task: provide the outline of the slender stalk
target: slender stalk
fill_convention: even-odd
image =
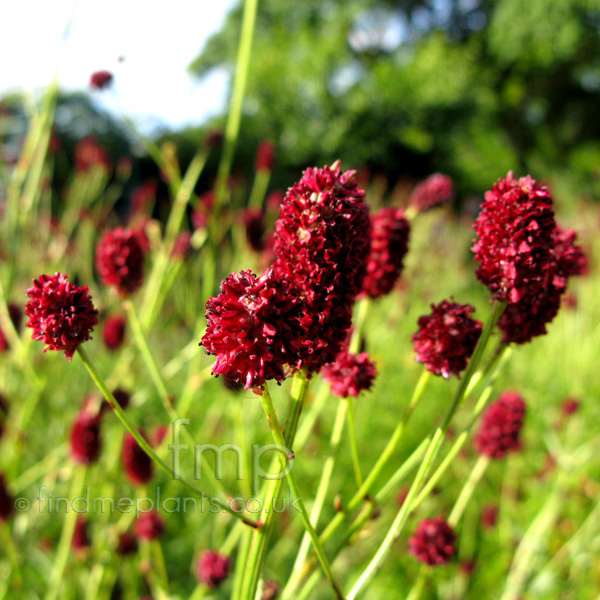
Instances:
[[[79,496],[84,488],[86,469],[85,465],[77,465],[74,470],[69,496],[69,502],[66,513],[54,563],[51,573],[46,596],[46,600],[56,600],[60,591],[60,586],[71,548],[71,545],[78,514],[73,507],[73,500]]]
[[[391,527],[375,555],[349,592],[347,600],[354,600],[362,590],[371,580],[387,556],[393,544],[400,534],[408,517],[415,495],[422,484],[437,455],[451,421],[457,409],[463,400],[471,379],[482,357],[493,330],[505,307],[504,303],[494,302],[492,306],[491,313],[455,395],[452,403],[441,426],[436,429],[423,460],[406,498]]]
[[[300,516],[313,544],[316,553],[323,570],[333,589],[338,600],[343,600],[344,597],[338,584],[331,570],[331,566],[319,541],[318,536],[310,521],[301,496],[294,476],[292,470],[289,470],[286,477],[291,489],[293,495],[299,507]],[[285,447],[285,440],[268,390],[268,386],[265,384],[261,398],[263,407],[270,427],[273,438],[276,444]],[[280,460],[282,467],[286,467],[286,459],[280,455]]]
[[[131,422],[126,414],[115,399],[81,346],[78,346],[77,351],[92,378],[103,395],[121,422],[125,427],[133,436],[144,451],[157,465],[174,479],[178,480],[182,485],[197,494],[203,499],[206,498],[206,494],[201,490],[183,478],[173,472],[171,468],[160,458],[146,440],[139,432]],[[212,498],[211,501],[216,504],[223,510],[241,521],[245,524],[254,528],[260,526],[255,522],[247,519],[233,509],[229,505],[216,498]]]
[[[351,449],[351,454],[354,472],[357,485],[359,489],[363,486],[363,479],[359,456],[355,425],[353,403],[353,399],[350,397],[345,400],[347,407],[347,417],[348,427]]]
[[[454,528],[458,523],[476,487],[490,464],[490,458],[484,455],[480,455],[463,487],[459,496],[448,518],[448,524]]]
[[[266,169],[257,170],[255,177],[248,204],[250,208],[262,209],[271,174],[270,170]]]
[[[424,590],[427,579],[428,571],[423,564],[420,569],[417,579],[406,600],[419,600]]]
[[[340,399],[336,416],[330,440],[330,447],[329,454],[325,462],[310,517],[311,524],[316,528],[329,487],[342,434],[344,422],[348,408],[348,404],[344,399]],[[283,598],[287,595],[286,590],[295,588],[302,576],[303,568],[311,543],[310,536],[305,531],[293,569],[292,574],[283,592]]]
[[[9,558],[14,576],[12,580],[12,586],[17,592],[23,589],[23,579],[20,566],[20,558],[9,524],[6,522],[2,522],[0,526],[4,535],[4,549]],[[8,587],[8,580],[7,582],[7,589]]]

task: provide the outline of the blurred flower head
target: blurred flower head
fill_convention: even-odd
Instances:
[[[134,437],[131,433],[127,433],[124,439],[122,451],[122,462],[125,473],[129,480],[134,484],[140,485],[149,482],[153,475],[153,465],[152,460],[140,446]],[[144,435],[142,431],[139,432]]]
[[[104,343],[108,349],[113,351],[119,349],[122,345],[124,341],[126,325],[126,319],[121,315],[114,315],[106,318],[104,321],[102,334]]]
[[[214,589],[220,586],[227,577],[231,568],[231,564],[229,558],[222,554],[216,551],[204,551],[199,558],[197,564],[197,573],[198,579],[208,587]]]
[[[456,534],[443,517],[439,517],[432,519],[422,519],[419,524],[417,529],[409,541],[410,551],[419,561],[432,566],[442,565],[450,562],[456,553],[455,542],[456,538]]]
[[[77,416],[70,433],[71,456],[76,462],[84,464],[89,464],[98,460],[102,446],[102,442],[100,434],[101,420],[100,415],[91,415],[85,407]]]
[[[324,366],[321,372],[324,379],[330,383],[332,393],[337,396],[344,397],[352,396],[355,397],[359,395],[361,391],[367,391],[371,388],[377,373],[374,362],[369,359],[369,355],[365,352],[358,354],[353,354],[345,351],[340,353],[334,362]]]
[[[452,179],[448,176],[440,173],[435,173],[417,185],[413,190],[409,199],[409,204],[417,209],[418,212],[426,212],[440,205],[450,201],[454,195],[454,191]]]
[[[164,519],[155,511],[150,511],[141,514],[135,523],[135,528],[138,538],[142,539],[151,540],[159,538],[164,533],[165,527]]]
[[[113,81],[113,75],[109,71],[105,70],[101,70],[93,73],[90,78],[90,87],[93,89],[102,90],[106,88],[110,87]]]

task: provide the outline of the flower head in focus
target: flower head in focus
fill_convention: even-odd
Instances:
[[[98,322],[98,312],[95,308],[87,286],[80,287],[68,281],[67,275],[57,273],[52,276],[42,274],[33,282],[33,286],[27,290],[28,301],[25,312],[29,319],[26,325],[33,329],[32,336],[34,340],[42,340],[46,345],[45,350],[55,350],[64,351],[66,358],[71,360],[77,347],[84,342],[90,339],[90,334]]]
[[[447,379],[453,374],[457,376],[465,369],[479,339],[482,329],[482,324],[470,316],[475,310],[472,306],[460,304],[444,300],[437,305],[433,305],[431,314],[420,317],[418,321],[419,331],[411,336],[416,354],[416,361],[424,364],[429,371],[436,375],[441,375]]]

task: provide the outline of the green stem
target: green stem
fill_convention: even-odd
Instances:
[[[20,566],[20,556],[15,544],[14,538],[9,525],[6,521],[0,524],[2,528],[5,540],[4,539],[5,544],[4,548],[9,557],[12,568],[14,574],[14,578],[12,582],[12,587],[17,591],[22,591],[23,585],[23,579]]]
[[[372,301],[367,297],[358,301],[357,306],[357,312],[352,333],[349,349],[349,353],[357,354],[360,348],[361,336],[369,309]]]
[[[428,571],[423,564],[420,569],[417,579],[406,600],[420,600],[422,594],[424,590],[427,578]]]
[[[404,502],[379,548],[367,567],[360,576],[348,594],[348,600],[354,600],[362,590],[371,580],[387,556],[393,544],[402,532],[405,523],[411,510],[413,501],[418,490],[422,484],[437,455],[454,414],[463,400],[471,379],[482,357],[493,330],[506,305],[497,301],[492,304],[491,313],[466,370],[461,380],[451,405],[441,426],[436,429],[430,442],[427,451]]]
[[[270,170],[263,169],[256,172],[256,173],[248,205],[251,208],[262,209],[271,174]]]
[[[84,465],[77,465],[74,470],[69,497],[69,502],[63,524],[62,531],[53,567],[51,573],[46,596],[46,600],[55,600],[60,592],[60,586],[71,548],[71,545],[78,514],[73,507],[73,502],[81,493],[85,484],[86,468]]]
[[[363,478],[360,464],[356,433],[353,405],[353,399],[350,397],[345,400],[347,407],[347,419],[351,450],[351,454],[354,472],[357,485],[359,489],[363,486]]]
[[[319,541],[318,536],[310,521],[301,496],[294,476],[292,470],[288,470],[286,477],[293,495],[299,507],[300,516],[313,544],[316,553],[323,570],[333,589],[338,600],[343,600],[344,597],[338,584],[332,572],[329,562]],[[262,405],[266,415],[271,431],[275,443],[285,448],[285,440],[268,390],[268,386],[265,384],[262,396]],[[286,459],[280,455],[281,466],[286,468]]]
[[[157,465],[174,479],[178,480],[182,485],[197,494],[203,499],[207,496],[204,492],[174,472],[156,453],[147,441],[130,421],[129,418],[115,399],[81,346],[78,346],[77,351],[92,378],[103,395],[121,422],[136,440],[142,449]],[[211,501],[216,504],[223,510],[253,528],[258,527],[257,523],[247,519],[231,508],[228,504],[223,502],[216,498],[212,498]]]
[[[490,458],[484,455],[480,455],[463,487],[459,496],[448,518],[448,523],[453,529],[457,525],[476,487],[490,464]]]

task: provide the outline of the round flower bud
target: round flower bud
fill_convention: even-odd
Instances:
[[[100,454],[102,443],[100,432],[100,428],[101,422],[100,415],[92,415],[84,408],[78,415],[71,430],[70,438],[71,450],[71,456],[76,462],[84,464],[89,464],[98,460]]]
[[[231,568],[231,564],[229,558],[215,551],[204,551],[198,560],[197,565],[197,573],[198,579],[208,587],[214,589],[220,586],[227,577]]]
[[[80,287],[68,281],[68,276],[57,273],[52,276],[42,274],[38,279],[34,280],[33,285],[27,292],[29,299],[26,306],[25,314],[30,318],[26,326],[33,329],[32,336],[34,340],[42,340],[46,345],[44,351],[49,350],[64,351],[66,358],[71,360],[77,346],[90,339],[90,334],[98,321],[98,312],[95,308],[86,286]]]
[[[419,561],[432,566],[442,565],[450,562],[456,552],[455,543],[456,537],[455,533],[442,516],[434,519],[422,519],[417,529],[410,540],[410,551]]]
[[[457,376],[465,369],[479,339],[482,329],[482,324],[470,316],[475,310],[472,306],[460,304],[444,300],[437,305],[432,305],[432,311],[430,315],[420,317],[418,321],[419,331],[411,336],[416,354],[416,361],[424,364],[429,371],[436,375],[441,375],[447,379],[453,374]]]
[[[332,393],[338,397],[358,396],[361,391],[370,389],[377,374],[375,364],[369,359],[369,355],[365,352],[358,354],[354,354],[346,352],[341,352],[334,362],[327,365],[323,368],[321,372],[323,376],[330,384]]]
[[[113,351],[118,349],[123,345],[126,326],[126,321],[124,317],[120,315],[115,315],[105,318],[102,334],[104,343],[108,349]]]
[[[138,538],[149,540],[153,540],[159,538],[164,533],[165,525],[163,520],[158,513],[154,511],[151,511],[146,513],[142,513],[136,521],[135,526],[136,533]]]

